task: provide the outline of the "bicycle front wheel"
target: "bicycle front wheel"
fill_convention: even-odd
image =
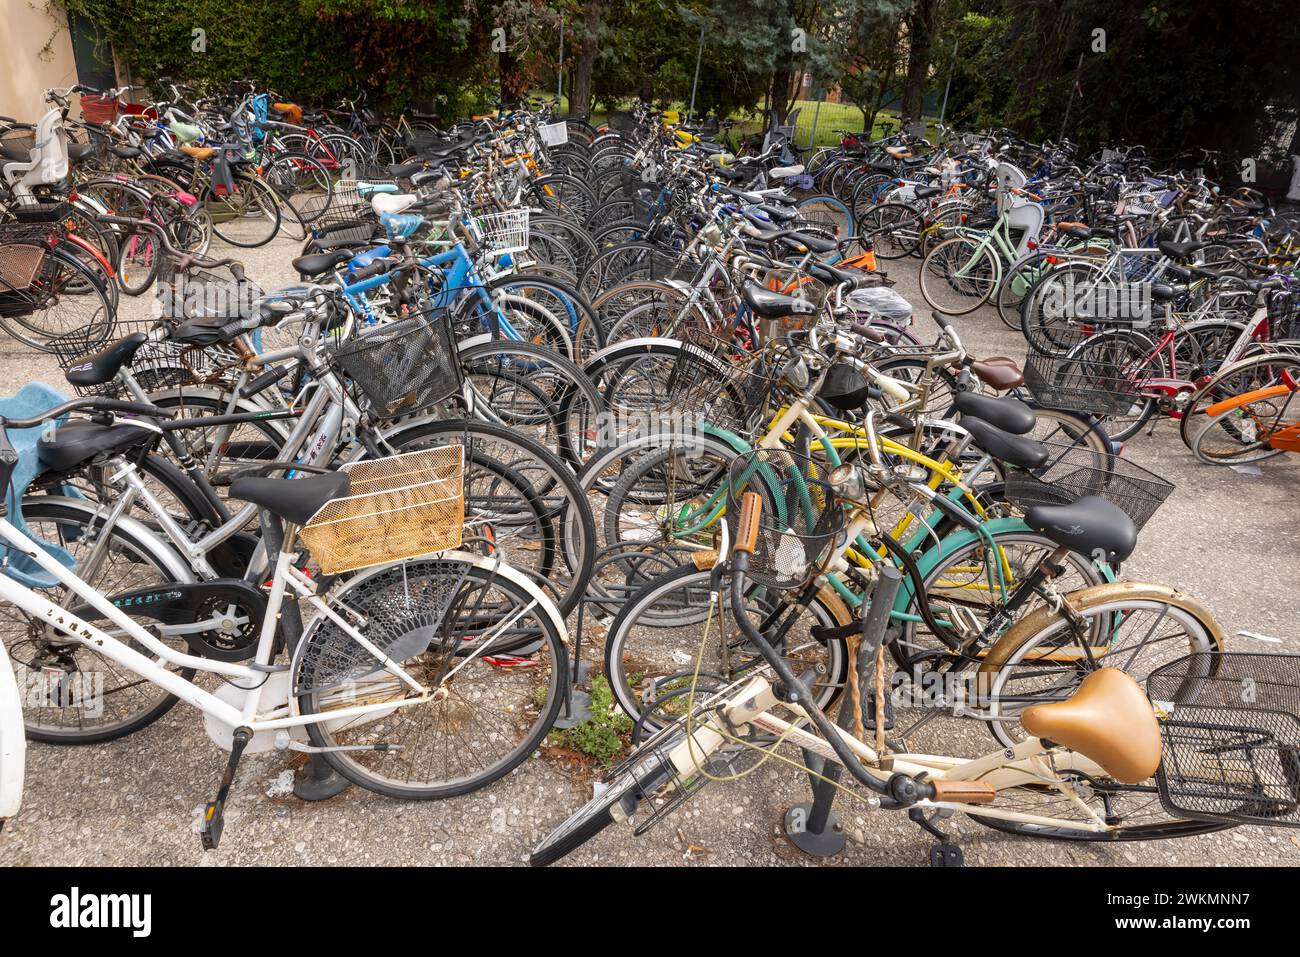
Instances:
[[[988,246],[966,237],[958,236],[940,243],[932,248],[923,260],[920,277],[921,291],[926,301],[932,308],[949,315],[960,315],[974,311],[992,296],[1000,277],[1000,269],[993,252]]]
[[[251,175],[240,174],[233,177],[235,190],[219,193],[212,182],[207,185],[200,199],[211,218],[214,234],[231,245],[244,248],[255,248],[269,243],[279,231],[281,222],[280,205],[274,191],[266,182]]]

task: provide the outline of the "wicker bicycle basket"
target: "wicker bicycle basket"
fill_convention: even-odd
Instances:
[[[346,465],[351,485],[351,495],[325,503],[301,530],[300,536],[323,573],[333,574],[406,559],[458,547],[461,541],[464,518],[463,474],[463,448],[457,444]]]
[[[750,562],[749,577],[759,584],[773,588],[797,588],[818,573],[844,528],[844,512],[832,495],[823,463],[784,448],[760,448],[739,456],[730,466],[725,520],[733,539],[741,501],[746,492],[756,491],[762,499],[758,538]]]
[[[1005,481],[1005,496],[1008,501],[1022,508],[1038,505],[1058,505],[1069,504],[1085,496],[1099,496],[1124,510],[1139,531],[1174,490],[1173,484],[1126,459],[1111,454],[1099,452],[1089,446],[1060,443],[1043,443],[1051,452],[1045,465],[1032,471],[1018,469],[1008,470]]]
[[[1155,669],[1147,679],[1147,692],[1160,715],[1163,750],[1157,781],[1162,804],[1171,814],[1196,819],[1300,827],[1300,670],[1300,655],[1198,652]]]

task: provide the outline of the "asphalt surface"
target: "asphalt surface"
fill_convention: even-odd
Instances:
[[[591,795],[587,777],[540,753],[496,785],[467,797],[432,803],[405,803],[353,788],[326,802],[310,805],[285,796],[295,759],[280,754],[250,756],[243,762],[228,807],[225,834],[219,851],[202,853],[194,825],[201,806],[214,794],[226,757],[207,739],[199,713],[181,704],[161,720],[127,739],[86,747],[29,746],[24,809],[0,834],[0,865],[280,865],[287,864],[510,865],[523,863],[530,848]],[[1128,577],[1178,584],[1207,601],[1237,649],[1300,652],[1300,568],[1293,544],[1300,539],[1300,460],[1290,456],[1265,462],[1259,476],[1200,465],[1180,443],[1175,422],[1164,420],[1129,444],[1125,454],[1177,483],[1177,490],[1143,532],[1137,553],[1124,569]],[[737,783],[711,785],[659,827],[636,839],[628,828],[613,827],[567,859],[572,865],[815,865],[776,833],[784,809],[807,798],[806,779],[790,767],[769,765]],[[1242,828],[1183,840],[1123,845],[1062,844],[1005,836],[962,818],[948,823],[971,865],[1300,865],[1300,838],[1282,829]],[[848,846],[833,864],[923,866],[933,841],[898,813],[862,810],[841,801]],[[986,309],[960,319],[958,326],[973,354],[1023,356],[1023,341]],[[994,749],[991,737],[974,723],[941,716],[913,746],[972,756]],[[10,390],[29,380],[62,381],[49,357],[0,341],[0,374]],[[297,244],[279,240],[265,249],[239,252],[251,275],[269,288],[294,279],[287,263]],[[891,264],[898,288],[916,306],[922,337],[933,335],[915,280],[915,264]],[[1278,640],[1235,636],[1242,630]],[[144,305],[124,299],[126,310]]]

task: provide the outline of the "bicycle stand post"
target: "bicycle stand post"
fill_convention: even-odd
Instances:
[[[325,800],[338,794],[350,787],[351,783],[340,775],[334,769],[320,754],[311,754],[308,767],[295,780],[293,791],[294,796],[301,800],[312,802]]]
[[[810,773],[812,801],[795,805],[786,813],[783,823],[786,835],[796,847],[813,856],[830,857],[840,852],[846,845],[846,838],[839,820],[832,807],[843,768],[838,762],[827,761],[804,750],[804,761]],[[854,664],[857,672],[859,689],[874,687],[875,660],[889,625],[889,615],[902,580],[901,572],[891,566],[882,566],[871,596],[871,604],[863,623],[863,635]],[[851,697],[845,689],[836,721],[837,727],[850,731],[854,723]],[[860,708],[864,699],[857,702]]]

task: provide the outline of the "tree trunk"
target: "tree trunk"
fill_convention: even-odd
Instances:
[[[901,118],[903,123],[919,120],[922,115],[922,102],[935,38],[938,31],[942,0],[919,0],[913,10],[907,17],[909,41],[908,64],[901,104]]]
[[[594,64],[598,51],[597,33],[599,29],[602,10],[602,4],[588,0],[583,13],[583,38],[576,48],[573,69],[573,74],[569,102],[569,115],[588,120],[591,114]]]
[[[770,91],[771,109],[776,115],[776,125],[783,125],[789,113],[793,100],[790,92],[794,74],[792,59],[787,54],[779,60],[773,75]]]
[[[892,30],[892,38],[889,49],[889,55],[884,68],[881,72],[880,83],[872,107],[865,131],[869,139],[873,138],[876,118],[882,108],[890,85],[894,77],[897,64],[898,45],[899,35],[901,28],[901,19],[894,19]]]

